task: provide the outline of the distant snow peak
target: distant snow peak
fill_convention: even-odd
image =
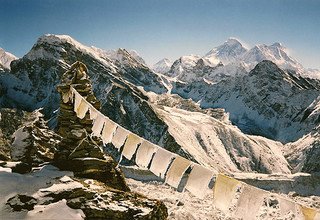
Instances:
[[[173,62],[166,58],[164,58],[153,65],[152,68],[155,72],[159,73],[164,74],[170,71],[171,65],[172,67]]]
[[[227,39],[224,44],[227,45],[225,44],[232,45],[239,45],[243,46],[243,45],[240,40],[234,37],[231,37]]]
[[[229,38],[228,40],[224,42],[225,43],[221,45],[217,47],[216,47],[207,53],[204,57],[207,60],[213,65],[217,65],[220,62],[227,64],[231,62],[234,62],[240,58],[248,49],[245,47],[243,45],[238,39],[234,38]]]
[[[18,59],[17,57],[12,54],[8,52],[7,52],[1,48],[0,49],[0,69],[2,69],[2,68],[10,70],[10,65],[12,61]]]

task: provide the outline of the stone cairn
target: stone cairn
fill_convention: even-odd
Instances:
[[[72,99],[70,99],[63,101],[64,97],[69,97],[71,85],[83,97],[99,111],[100,109],[100,103],[93,94],[92,85],[88,75],[87,74],[88,70],[84,63],[76,62],[66,71],[62,77],[62,82],[57,88],[61,96],[60,106],[60,110],[58,118],[58,133],[62,136],[62,140],[58,145],[56,154],[55,155],[55,165],[61,169],[73,171],[75,176],[95,179],[104,182],[107,186],[124,191],[130,191],[130,190],[126,183],[122,172],[117,168],[117,164],[111,157],[102,152],[102,142],[100,138],[90,136],[93,122],[90,118],[89,111],[88,111],[83,119],[79,119],[74,111],[74,105]]]

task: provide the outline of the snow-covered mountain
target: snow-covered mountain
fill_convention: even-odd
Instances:
[[[147,65],[143,58],[139,55],[137,51],[133,50],[128,50],[121,48],[120,48],[116,50],[105,50],[92,46],[90,47],[99,54],[99,56],[103,57],[108,58],[114,61],[122,62],[124,53],[129,53],[131,57],[132,57],[138,62],[146,66],[148,66]]]
[[[221,61],[223,64],[227,64],[233,62],[238,62],[242,57],[248,50],[238,39],[234,38],[229,38],[228,40],[221,45],[209,51],[203,58],[209,62],[212,66],[218,65]]]
[[[6,69],[10,70],[10,65],[12,61],[18,59],[17,57],[12,54],[8,52],[7,52],[1,48],[0,49],[0,70],[2,69]]]
[[[85,46],[75,40],[69,36],[61,35],[45,35],[40,37],[29,52],[22,58],[12,63],[12,69],[10,74],[2,75],[0,81],[7,91],[3,99],[3,105],[10,107],[19,107],[28,110],[33,110],[43,106],[47,116],[51,115],[53,111],[58,108],[58,104],[57,100],[59,99],[55,86],[59,83],[61,75],[69,65],[78,60],[88,63],[88,66],[93,75],[92,77],[94,81],[99,80],[102,78],[110,80],[111,78],[125,80],[138,86],[142,86],[146,91],[153,91],[157,93],[167,92],[166,88],[161,83],[161,79],[156,75],[147,67],[136,60],[125,50],[120,50],[121,61],[114,61],[100,54],[95,50],[90,47]]]
[[[142,62],[125,49],[109,51],[83,45],[69,36],[61,35],[45,35],[40,37],[33,47],[24,57],[13,62],[11,71],[1,75],[0,80],[3,91],[1,102],[2,106],[31,110],[43,107],[45,115],[50,118],[58,107],[59,96],[55,86],[60,82],[61,74],[74,62],[78,60],[87,64],[95,93],[102,104],[102,112],[128,129],[155,143],[194,161],[221,170],[233,171],[288,172],[288,165],[279,153],[284,147],[281,143],[244,134],[242,133],[260,135],[285,142],[296,140],[312,131],[316,125],[303,121],[304,113],[319,95],[320,81],[303,78],[293,71],[280,69],[276,64],[269,61],[263,61],[247,74],[244,62],[237,63],[233,61],[250,53],[238,40],[231,39],[221,46],[207,54],[208,58],[215,56],[229,63],[224,65],[220,62],[215,66],[203,57],[193,55],[181,57],[173,63],[168,73],[172,78],[168,78],[153,71]],[[202,124],[202,120],[207,123],[204,129],[196,128],[195,124]],[[223,113],[213,108],[223,108],[228,113]],[[187,140],[181,130],[189,133]],[[228,50],[235,50],[235,53],[227,53]],[[278,159],[274,161],[267,159],[273,157]],[[272,144],[272,150],[265,147]],[[241,131],[234,127],[231,123],[239,127]],[[182,108],[185,112],[174,109]],[[185,123],[180,123],[184,116]],[[179,94],[181,98],[172,94]],[[192,99],[187,101],[183,97]],[[220,157],[222,151],[224,156]]]
[[[225,116],[215,120],[213,116],[219,115],[218,111],[208,109],[204,111],[195,107],[189,107],[184,113],[171,108],[176,106],[165,107],[170,104],[170,94],[166,94],[168,90],[159,75],[137,60],[125,49],[120,49],[114,52],[112,56],[101,49],[85,46],[68,36],[62,35],[46,35],[39,38],[31,50],[22,58],[14,62],[10,73],[1,76],[1,83],[5,88],[6,93],[2,99],[2,105],[30,110],[42,107],[47,117],[54,116],[53,112],[58,108],[59,95],[56,91],[56,86],[60,81],[62,73],[74,62],[78,60],[87,64],[96,96],[101,101],[103,113],[128,129],[153,142],[185,157],[211,167],[228,172],[233,171],[289,172],[288,165],[280,153],[282,145],[277,142],[273,142],[274,149],[267,148],[265,142],[243,134],[240,130],[235,128]],[[156,104],[151,101],[153,96],[159,96],[160,93],[166,96],[167,104]],[[209,128],[196,131],[191,128],[197,123],[202,123],[204,120]],[[181,58],[185,68],[192,64],[194,56]],[[182,115],[199,118],[190,120],[186,118],[186,123],[182,124],[174,117],[184,117]],[[190,130],[189,139],[185,139],[184,134],[176,131],[179,126],[181,130]],[[184,99],[176,99],[177,106],[184,106]],[[212,139],[218,140],[220,144],[212,145]],[[194,143],[201,139],[203,143],[195,146]],[[208,137],[207,130],[212,130],[212,134]],[[223,159],[218,157],[219,153],[223,153]],[[169,115],[174,112],[181,116]],[[191,106],[197,106],[191,100]],[[199,67],[202,62],[196,62]],[[224,141],[228,137],[231,141]],[[270,158],[277,158],[277,160],[270,160]],[[200,112],[198,115],[192,111]],[[234,145],[234,149],[229,148]]]
[[[304,68],[300,63],[289,55],[286,48],[281,43],[275,43],[271,45],[260,44],[255,46],[250,49],[246,48],[237,38],[230,38],[221,45],[212,49],[208,53],[203,56],[196,55],[182,56],[173,63],[169,72],[162,72],[169,76],[185,82],[200,81],[204,79],[215,83],[226,77],[244,74],[250,71],[260,62],[264,60],[269,60],[273,62],[283,69],[287,69],[295,71],[297,74],[312,78],[320,78],[320,71],[315,69],[312,70]]]
[[[273,62],[283,69],[287,69],[294,70],[300,73],[302,73],[304,70],[303,66],[297,61],[293,58],[288,55],[286,51],[286,48],[279,43],[275,43],[273,44],[268,46],[264,44],[258,45],[255,46],[241,56],[240,60],[244,62],[249,71],[250,70],[258,63],[264,60],[269,60]]]
[[[291,71],[285,71],[281,69],[275,64],[270,61],[262,61],[248,74],[232,77],[221,81],[215,84],[212,84],[205,81],[200,81],[189,83],[174,82],[172,92],[180,95],[185,98],[190,98],[199,103],[203,108],[214,107],[224,108],[230,115],[230,120],[243,131],[248,133],[261,135],[286,142],[296,140],[313,128],[314,124],[301,124],[300,121],[302,117],[301,113],[318,97],[320,89],[320,83],[318,80],[306,79],[298,75]]]
[[[173,63],[173,62],[166,58],[164,58],[153,65],[152,68],[155,72],[163,74],[168,73]]]

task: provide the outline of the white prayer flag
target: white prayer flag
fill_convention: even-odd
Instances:
[[[295,214],[296,216],[296,206],[294,202],[280,196],[277,196],[278,202],[279,200],[279,205],[280,209],[281,217],[288,217],[288,215],[290,212]]]
[[[148,141],[144,140],[139,147],[137,151],[136,158],[136,164],[140,167],[142,167],[147,168],[152,158],[153,154],[157,151],[158,147]]]
[[[142,139],[138,136],[132,133],[130,133],[125,143],[122,153],[122,155],[128,159],[129,160],[131,160],[138,146],[142,141]]]
[[[194,195],[200,198],[204,198],[204,197],[209,190],[209,186],[208,186],[214,174],[214,172],[213,171],[201,166],[198,164],[194,164],[188,178],[185,188],[189,191]]]
[[[158,148],[157,152],[156,152],[151,164],[150,171],[154,173],[156,175],[162,178],[164,178],[166,172],[171,161],[174,157],[175,155],[172,153],[162,148]]]
[[[243,219],[249,220],[253,220],[257,219],[256,216],[259,212],[260,207],[263,205],[264,199],[268,197],[269,193],[265,191],[255,187],[249,185],[244,183],[242,183],[243,188],[239,198],[237,202],[236,210],[234,214],[234,217],[240,217]]]
[[[74,100],[75,100],[74,103],[74,112],[77,112],[77,110],[81,102],[82,98],[82,96],[74,89],[73,88],[75,97]]]
[[[110,118],[105,117],[104,128],[103,128],[101,137],[103,141],[104,144],[107,144],[111,142],[113,135],[117,127],[117,126],[114,122],[109,119]]]
[[[218,174],[216,178],[215,184],[214,187],[214,193],[213,204],[219,209],[224,212],[227,212],[231,204],[232,199],[234,198],[238,187],[241,186],[241,182],[237,180],[227,176],[220,174]]]
[[[100,113],[98,113],[98,115],[96,119],[94,121],[92,129],[92,135],[95,136],[99,137],[101,136],[101,132],[103,128],[105,120],[104,121],[105,116]]]
[[[180,182],[185,172],[189,167],[191,165],[191,161],[188,160],[180,156],[177,156],[174,160],[169,169],[167,173],[165,182],[170,185],[176,188],[178,188]]]
[[[83,119],[85,116],[89,108],[89,104],[87,102],[84,98],[82,98],[79,106],[76,112],[78,118]]]
[[[301,205],[298,205],[303,216],[305,220],[315,220],[316,214],[317,216],[317,211],[315,209]]]
[[[98,111],[92,106],[90,104],[89,108],[90,120],[95,120],[96,119],[98,115]]]
[[[130,132],[125,129],[119,126],[118,126],[112,139],[112,143],[119,151],[121,147],[124,143],[129,133]]]

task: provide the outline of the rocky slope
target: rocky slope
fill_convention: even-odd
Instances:
[[[320,128],[319,124],[320,120],[320,99],[318,96],[304,111],[300,113],[301,123],[303,126],[309,125],[314,127],[311,131],[298,140],[294,142],[290,143],[286,145],[285,155],[288,161],[294,169],[293,168],[294,172],[320,172],[319,165],[319,160],[318,160],[320,153],[319,147],[320,133]]]

